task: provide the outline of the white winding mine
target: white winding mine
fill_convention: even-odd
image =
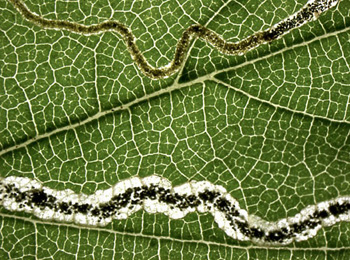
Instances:
[[[313,237],[322,226],[330,226],[341,221],[350,221],[350,197],[341,197],[307,207],[293,217],[281,219],[276,222],[270,222],[253,215],[248,215],[247,211],[240,208],[238,202],[222,186],[213,184],[207,181],[192,181],[179,186],[173,187],[167,179],[154,175],[146,178],[135,177],[121,181],[109,189],[96,191],[93,195],[77,194],[68,189],[60,191],[45,187],[39,182],[28,178],[20,177],[9,177],[0,179],[0,205],[11,211],[22,211],[33,214],[40,219],[71,222],[81,225],[98,226],[104,226],[108,224],[114,219],[125,219],[139,210],[144,210],[149,213],[162,213],[173,219],[180,219],[186,216],[189,212],[210,213],[219,227],[230,237],[244,241],[251,240],[258,243],[277,244],[286,244],[296,241],[301,241]],[[70,209],[76,208],[75,212],[61,211],[61,205],[69,205]],[[125,203],[117,209],[105,206],[112,205],[112,203]],[[79,212],[82,205],[89,208],[83,212]],[[180,204],[191,200],[192,206]],[[221,207],[217,205],[226,205],[226,207]]]

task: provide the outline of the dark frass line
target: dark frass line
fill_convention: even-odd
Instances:
[[[257,243],[276,245],[288,244],[294,241],[302,241],[315,236],[318,230],[325,226],[330,226],[342,221],[350,221],[350,197],[342,197],[307,207],[293,217],[282,219],[276,222],[269,222],[252,215],[248,215],[247,211],[240,208],[238,203],[222,186],[214,185],[207,181],[197,182],[193,181],[173,188],[170,182],[166,179],[154,175],[142,179],[137,177],[119,182],[113,187],[107,190],[98,190],[93,195],[76,194],[70,190],[59,191],[44,187],[37,181],[21,177],[14,177],[0,178],[0,204],[10,211],[23,211],[33,214],[41,219],[62,221],[91,226],[104,226],[108,224],[114,219],[125,219],[134,213],[142,209],[150,213],[163,213],[174,219],[182,218],[190,212],[211,213],[219,227],[228,235],[236,239],[245,241],[250,240]]]
[[[320,14],[335,6],[339,0],[309,0],[301,10],[273,26],[270,29],[256,33],[239,42],[234,43],[225,41],[222,37],[213,31],[201,25],[192,25],[184,31],[177,44],[173,60],[167,66],[156,68],[149,64],[142,53],[136,45],[134,35],[127,26],[118,21],[108,21],[95,25],[87,26],[72,22],[60,20],[52,20],[46,19],[30,11],[22,1],[18,0],[9,0],[26,19],[44,28],[61,29],[83,34],[96,34],[107,31],[114,31],[121,35],[134,61],[140,70],[147,76],[154,79],[166,78],[174,74],[180,69],[184,62],[189,49],[190,43],[194,38],[200,38],[208,42],[218,50],[224,54],[229,55],[240,55],[264,43],[267,43],[277,39],[293,29],[301,26],[307,22],[318,18]]]

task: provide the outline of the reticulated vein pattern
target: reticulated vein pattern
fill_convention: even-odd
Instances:
[[[98,190],[93,195],[77,194],[70,190],[56,190],[43,186],[40,182],[24,177],[9,177],[0,179],[0,204],[10,211],[22,211],[33,214],[41,219],[71,222],[81,225],[96,226],[104,226],[108,224],[114,219],[126,219],[132,214],[142,209],[149,213],[162,213],[173,219],[184,218],[189,212],[210,213],[219,227],[230,237],[244,241],[250,240],[254,242],[268,244],[286,244],[296,241],[302,241],[315,236],[318,230],[325,226],[330,226],[341,221],[350,221],[350,197],[342,197],[307,207],[293,217],[282,219],[276,222],[270,222],[253,215],[248,215],[247,211],[240,208],[238,202],[221,186],[205,181],[192,181],[179,186],[173,187],[167,179],[153,175],[145,178],[134,177],[120,182],[106,190]]]
[[[96,34],[107,31],[113,31],[118,33],[123,39],[134,61],[142,72],[147,76],[151,78],[157,79],[169,77],[178,71],[185,61],[191,41],[195,38],[200,38],[208,42],[214,47],[224,54],[231,55],[243,54],[248,51],[264,43],[270,42],[289,32],[293,29],[301,26],[307,22],[318,18],[320,14],[335,6],[339,0],[309,0],[305,6],[301,10],[275,25],[269,29],[261,32],[258,32],[239,42],[234,43],[225,41],[222,37],[213,31],[199,24],[191,26],[184,31],[177,44],[173,60],[167,66],[156,68],[149,64],[135,42],[135,37],[128,27],[120,22],[116,21],[108,21],[95,25],[88,26],[61,20],[52,20],[46,19],[30,11],[22,1],[18,0],[9,0],[26,19],[44,28],[49,28],[66,30],[82,34]]]

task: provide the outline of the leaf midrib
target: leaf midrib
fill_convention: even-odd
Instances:
[[[27,146],[37,141],[54,135],[66,131],[72,130],[78,127],[89,123],[116,112],[120,112],[126,110],[130,110],[132,106],[135,106],[143,102],[160,96],[165,94],[169,94],[174,91],[197,84],[203,84],[205,81],[210,80],[224,85],[247,96],[252,99],[272,106],[276,108],[285,110],[294,113],[314,118],[326,120],[332,122],[349,124],[350,121],[334,119],[311,114],[305,111],[301,111],[293,110],[287,107],[276,104],[270,102],[251,95],[247,92],[243,90],[227,84],[214,77],[218,74],[241,68],[245,66],[268,58],[299,47],[305,46],[311,43],[325,39],[343,33],[350,33],[349,27],[346,27],[339,30],[329,33],[323,35],[295,45],[281,49],[275,52],[270,53],[267,55],[258,57],[252,60],[249,60],[235,66],[215,71],[188,82],[179,83],[181,72],[178,74],[177,78],[172,85],[149,94],[125,104],[100,112],[81,121],[72,124],[57,128],[50,132],[33,137],[21,143],[11,146],[0,151],[0,156],[10,152]]]

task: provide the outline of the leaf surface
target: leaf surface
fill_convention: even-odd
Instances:
[[[206,180],[225,187],[248,213],[270,221],[294,216],[307,206],[350,194],[350,113],[349,108],[350,86],[350,38],[350,1],[343,0],[334,8],[321,15],[319,19],[294,30],[280,39],[258,47],[242,56],[224,56],[203,40],[194,40],[182,72],[166,79],[152,80],[143,75],[134,63],[121,37],[112,32],[88,36],[61,30],[43,29],[22,18],[21,14],[7,1],[0,1],[0,155],[1,177],[18,176],[33,178],[54,189],[70,189],[77,193],[91,194],[133,176],[144,177],[155,174],[169,179],[174,186],[193,180]],[[115,220],[105,227],[84,227],[73,224],[44,221],[29,214],[1,209],[0,258],[45,258],[68,259],[74,258],[159,259],[236,259],[240,258],[275,259],[303,258],[308,259],[346,259],[350,246],[350,224],[344,223],[321,229],[314,238],[284,246],[272,247],[234,240],[218,227],[210,214],[190,213],[185,218],[174,220],[162,214],[149,214],[141,210],[125,220]],[[229,41],[239,41],[282,20],[300,9],[307,1],[285,2],[278,0],[255,1],[78,1],[24,1],[30,10],[48,19],[62,19],[88,25],[115,19],[127,25],[135,35],[137,44],[152,66],[165,66],[173,57],[176,44],[183,31],[191,25],[199,23],[213,30]]]

